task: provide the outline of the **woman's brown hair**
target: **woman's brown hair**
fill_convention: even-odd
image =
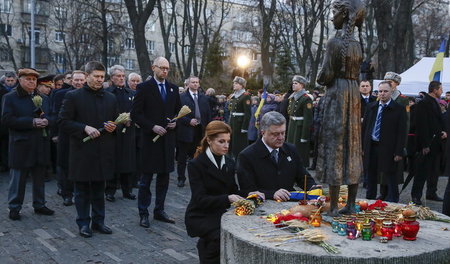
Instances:
[[[200,144],[197,148],[194,158],[198,156],[200,154],[206,151],[206,150],[209,146],[207,139],[209,138],[211,140],[215,139],[218,135],[223,133],[227,133],[231,134],[231,127],[227,124],[222,121],[219,121],[215,120],[217,121],[212,121],[206,126],[204,139],[201,140]]]

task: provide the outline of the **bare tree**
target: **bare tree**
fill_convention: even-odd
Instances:
[[[9,36],[8,27],[12,27],[12,26],[14,19],[14,14],[15,14],[12,2],[11,0],[9,7],[9,10],[2,10],[6,12],[0,12],[0,24],[3,28],[0,28],[0,32],[1,38],[2,36],[5,41],[5,43],[0,43],[0,52],[3,52],[4,57],[8,57],[13,65],[15,71],[17,71],[18,67],[17,68],[17,63],[14,56],[14,49],[12,48],[11,41],[11,37]]]
[[[127,8],[130,21],[132,25],[135,47],[141,75],[145,77],[151,75],[151,64],[146,44],[145,33],[145,26],[149,18],[153,11],[155,6],[156,0],[124,0]]]
[[[271,25],[275,16],[277,0],[264,1],[266,0],[258,0],[258,8],[260,12],[262,20],[261,27],[261,43],[260,43],[262,71],[263,75],[263,82],[266,84],[271,84],[273,75],[273,68],[271,63],[271,59],[270,46],[272,34],[272,29]],[[269,4],[266,8],[266,2],[269,2]]]

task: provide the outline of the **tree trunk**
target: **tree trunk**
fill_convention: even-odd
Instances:
[[[148,52],[146,45],[145,32],[145,26],[148,19],[152,12],[153,12],[156,0],[146,0],[145,7],[143,1],[144,0],[124,0],[125,2],[132,26],[134,35],[135,47],[137,57],[141,74],[144,80],[150,75],[152,74],[150,60]]]

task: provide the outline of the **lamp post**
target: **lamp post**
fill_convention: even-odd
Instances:
[[[242,67],[242,77],[245,78],[245,71],[250,62],[250,59],[245,55],[240,55],[237,59],[237,64],[241,69]]]

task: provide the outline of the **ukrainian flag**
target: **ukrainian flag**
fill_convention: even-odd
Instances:
[[[269,85],[265,84],[263,90],[263,94],[262,94],[260,103],[254,115],[257,120],[259,116],[263,105],[264,105],[264,103],[267,97],[267,86]]]
[[[444,56],[446,44],[446,40],[444,39],[443,39],[439,50],[434,63],[431,71],[429,77],[429,81],[441,81],[443,69]]]

